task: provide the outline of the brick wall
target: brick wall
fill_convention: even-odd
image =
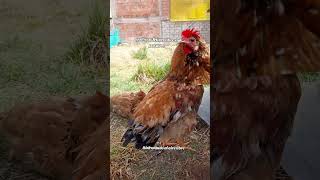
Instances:
[[[170,11],[170,0],[161,0],[161,14],[164,18],[165,16],[167,20],[169,19]]]
[[[120,30],[120,35],[122,40],[125,40],[125,42],[133,42],[138,37],[144,37],[149,38],[156,37],[160,37],[160,24],[158,23],[122,23],[117,25],[117,26]]]
[[[159,1],[157,0],[116,0],[117,13],[117,17],[129,18],[142,17],[159,16]]]
[[[158,38],[164,38],[179,39],[181,31],[186,28],[193,27],[199,30],[201,34],[207,42],[210,42],[210,21],[177,22],[170,22],[170,0],[111,0],[113,18],[111,27],[116,27],[120,29],[120,38],[125,42],[133,42],[137,38],[144,37],[149,38],[153,37]]]

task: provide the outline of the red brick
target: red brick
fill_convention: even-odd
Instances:
[[[117,17],[129,18],[140,17],[159,16],[159,7],[158,0],[116,0],[116,9]]]
[[[162,16],[165,17],[169,18],[170,12],[170,0],[161,0],[162,4]]]
[[[137,38],[146,37],[144,38],[160,37],[160,23],[132,23],[128,24],[117,24],[116,27],[118,27],[120,30],[120,38],[125,41],[130,42],[134,41]]]

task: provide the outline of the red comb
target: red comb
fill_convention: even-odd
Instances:
[[[181,35],[183,38],[187,38],[194,37],[198,39],[199,37],[200,39],[200,34],[198,30],[196,30],[193,28],[191,29],[186,29],[183,31],[182,31]]]

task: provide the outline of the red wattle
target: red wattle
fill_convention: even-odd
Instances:
[[[189,47],[187,46],[183,48],[183,49],[185,53],[186,54],[190,54],[192,51],[193,50]]]

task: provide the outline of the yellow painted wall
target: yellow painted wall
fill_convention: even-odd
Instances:
[[[194,21],[205,20],[209,20],[210,15],[207,11],[210,7],[210,0],[170,0],[170,20],[173,21]]]

